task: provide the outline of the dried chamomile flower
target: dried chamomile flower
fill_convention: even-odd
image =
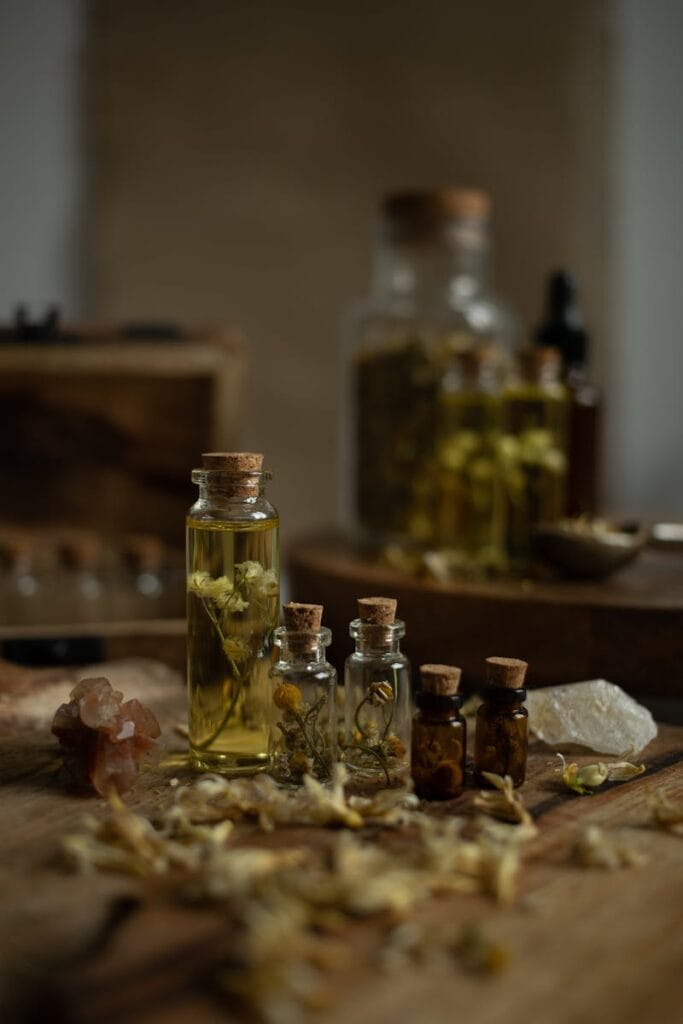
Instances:
[[[483,776],[489,783],[495,787],[495,791],[481,791],[474,801],[474,806],[492,817],[503,821],[533,826],[533,819],[524,805],[522,795],[514,789],[511,777],[507,775],[503,777],[495,773],[483,772]]]
[[[371,684],[368,689],[368,702],[371,706],[376,707],[384,704],[391,703],[394,699],[394,692],[391,684],[387,681],[379,681]]]
[[[615,762],[608,764],[601,762],[580,767],[575,763],[567,763],[563,755],[559,752],[557,755],[562,763],[561,771],[564,784],[569,788],[581,795],[591,795],[592,791],[601,786],[607,781],[626,781],[641,774],[645,771],[645,765],[635,765],[628,762]]]
[[[509,951],[507,947],[491,939],[480,922],[468,922],[463,928],[454,948],[456,953],[465,967],[474,972],[484,974],[496,974],[505,968],[509,961]]]
[[[674,802],[670,800],[663,788],[659,787],[650,798],[650,807],[655,823],[663,829],[679,834],[683,833],[683,804]]]
[[[577,863],[584,867],[590,867],[608,870],[613,870],[623,867],[638,867],[647,863],[647,857],[637,850],[612,836],[607,835],[598,826],[590,825],[583,830],[573,849],[573,856]]]
[[[279,709],[293,712],[298,710],[302,700],[302,692],[296,685],[284,682],[280,682],[275,688],[273,695],[273,700],[275,704]]]

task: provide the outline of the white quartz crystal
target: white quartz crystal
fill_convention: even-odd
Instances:
[[[650,712],[628,695],[618,686],[601,679],[528,691],[529,727],[536,736],[551,746],[578,744],[599,753],[623,756],[638,754],[657,734],[657,726]]]

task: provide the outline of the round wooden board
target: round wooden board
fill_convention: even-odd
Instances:
[[[292,599],[325,604],[324,622],[333,630],[332,659],[339,669],[351,648],[347,625],[356,614],[356,597],[384,594],[398,599],[398,616],[406,621],[407,633],[404,648],[414,666],[430,661],[461,665],[468,686],[481,683],[484,659],[491,655],[515,656],[529,661],[528,685],[541,686],[602,677],[620,685],[633,694],[664,699],[683,696],[683,560],[680,556],[647,550],[637,561],[608,580],[601,583],[517,580],[439,583],[410,577],[365,559],[339,539],[321,538],[299,542],[290,553],[289,566]]]

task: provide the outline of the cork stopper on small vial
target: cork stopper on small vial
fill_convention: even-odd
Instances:
[[[488,657],[486,661],[486,683],[491,686],[513,689],[523,688],[528,664],[524,661],[515,658],[497,657]]]
[[[316,637],[322,623],[323,605],[292,602],[283,605],[283,612],[285,627],[289,634],[289,643],[292,650],[300,652],[310,652],[316,650]]]
[[[440,696],[455,696],[458,692],[462,671],[459,667],[439,664],[427,664],[420,666],[422,692]]]
[[[389,625],[394,624],[397,606],[396,599],[384,597],[366,597],[357,600],[358,611],[359,617],[363,623],[374,625]]]
[[[283,605],[284,622],[287,629],[296,632],[316,632],[321,628],[323,609],[321,605],[292,602]]]
[[[263,462],[263,454],[259,453],[239,452],[212,452],[202,454],[202,467],[207,470],[226,474],[229,481],[226,488],[233,497],[250,497],[258,495],[259,489],[259,479],[257,475],[261,473]],[[230,475],[235,478],[230,480]]]

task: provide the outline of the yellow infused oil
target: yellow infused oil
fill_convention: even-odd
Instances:
[[[269,768],[268,735],[270,709],[269,670],[271,666],[270,639],[279,614],[279,577],[278,518],[247,522],[203,521],[189,517],[187,523],[188,592],[187,597],[188,637],[189,741],[191,762],[201,769],[244,775]]]

